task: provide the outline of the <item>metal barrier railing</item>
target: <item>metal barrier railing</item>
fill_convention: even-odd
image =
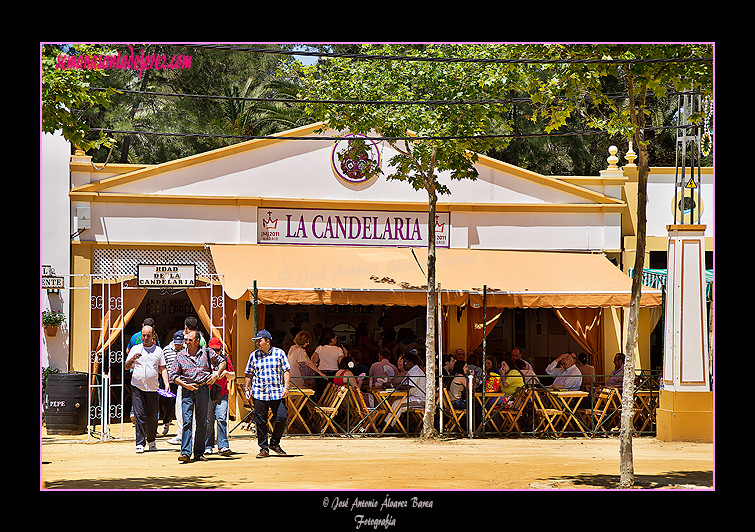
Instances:
[[[521,409],[515,425],[517,430],[504,430],[508,424],[504,419],[507,406],[501,404],[491,407],[484,391],[479,395],[467,394],[465,428],[448,430],[443,426],[449,418],[448,405],[444,402],[442,393],[437,394],[434,425],[440,434],[465,437],[512,436],[588,436],[618,434],[621,411],[621,394],[618,390],[604,406],[598,403],[599,394],[587,392],[575,408],[564,408],[556,399],[558,392],[545,385],[554,378],[549,375],[536,375],[525,385],[533,392]],[[407,435],[419,435],[422,431],[422,417],[413,416],[409,407],[401,414],[399,420],[404,429],[384,429],[388,411],[385,407],[400,395],[397,390],[388,388],[383,395],[372,395],[369,389],[364,390],[365,403],[374,397],[366,412],[360,412],[350,403],[352,399],[349,395],[342,401],[338,414],[331,419],[338,432],[322,433],[314,431],[292,430],[287,423],[286,434],[300,436]],[[635,391],[634,435],[656,435],[656,411],[659,395],[657,371],[643,370],[636,376]],[[304,407],[300,409],[310,422],[317,421],[318,412],[325,415],[324,406],[311,394],[304,393]],[[589,381],[588,390],[599,390],[601,385],[610,375],[582,376]],[[561,410],[553,416],[568,418],[569,424],[559,418],[559,429],[542,420],[549,410]],[[302,390],[302,386],[292,379],[291,386],[293,390]],[[453,377],[444,376],[439,378],[445,387]],[[332,382],[333,378],[316,375],[307,379],[327,379]],[[250,411],[229,433],[251,416]],[[604,408],[599,415],[594,415],[597,408]]]

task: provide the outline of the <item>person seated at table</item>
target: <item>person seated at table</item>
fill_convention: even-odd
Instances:
[[[386,382],[385,386],[397,388],[401,386],[404,381],[404,377],[408,371],[404,367],[404,356],[399,356],[396,365],[398,371],[396,375],[393,379]]]
[[[522,358],[516,359],[510,356],[511,363],[508,364],[509,368],[516,367],[522,375],[525,385],[534,385],[539,387],[543,387],[537,376],[525,360],[521,359]],[[501,370],[502,374],[506,374],[508,372]],[[503,360],[501,364],[503,366]]]
[[[390,359],[392,355],[389,349],[384,348],[380,350],[379,355],[380,360],[372,364],[369,370],[368,374],[370,378],[369,383],[370,387],[381,387],[392,380],[398,373],[398,368],[392,363]]]
[[[359,374],[364,373],[365,375],[369,373],[369,367],[362,362],[362,355],[360,351],[353,348],[349,353],[349,354],[355,365],[353,372],[358,375]]]
[[[595,381],[594,379],[595,369],[593,365],[588,364],[588,355],[581,351],[577,358],[576,364],[583,377],[582,388],[583,391],[590,391],[594,385]]]
[[[603,386],[597,385],[593,388],[593,396],[597,396],[605,388],[617,388],[620,392],[623,388],[623,383],[624,369],[625,355],[622,353],[616,353],[614,360],[614,369]]]
[[[452,355],[443,355],[442,358],[443,362],[441,368],[443,388],[449,389],[448,388],[453,377],[453,371],[456,360],[454,359]]]
[[[520,359],[515,360],[508,358],[510,359],[503,359],[501,366],[501,372],[503,376],[501,383],[500,391],[509,397],[515,394],[518,389],[524,387],[525,382],[523,372],[526,367],[525,363]]]
[[[320,371],[316,364],[311,361],[307,353],[306,349],[311,341],[311,335],[306,331],[301,331],[294,337],[294,345],[291,346],[287,354],[287,357],[291,366],[291,375],[290,380],[291,384],[299,387],[314,388],[315,384],[315,380],[307,377],[311,377],[315,375],[319,375],[324,378],[326,375]]]
[[[393,404],[393,409],[398,417],[409,408],[418,409],[422,409],[425,407],[426,393],[426,376],[420,365],[420,357],[415,353],[410,352],[403,356],[403,366],[407,373],[402,377],[403,383],[397,388],[408,388],[408,396],[407,401],[400,397],[396,399]],[[386,426],[394,426],[396,422],[396,418],[391,415],[391,419],[386,421]]]
[[[324,334],[323,340],[325,343],[317,347],[310,360],[317,365],[320,372],[324,373],[327,377],[333,377],[338,370],[340,361],[348,354],[338,345],[339,341],[338,336],[331,330],[327,330]],[[327,379],[316,379],[316,388],[315,399],[319,400],[327,386]]]
[[[528,372],[534,372],[534,371],[530,363],[522,358],[522,349],[518,347],[514,347],[511,352],[510,357],[514,361],[518,360],[522,360],[524,363]]]
[[[463,360],[455,360],[452,371],[453,377],[450,382],[448,388],[449,397],[454,408],[459,409],[467,409],[468,385],[467,377],[468,371],[467,363]]]
[[[339,386],[350,386],[359,389],[361,386],[362,381],[366,374],[362,373],[356,378],[353,372],[356,366],[353,360],[350,356],[345,356],[339,363],[339,368],[336,372],[333,383]]]
[[[553,387],[573,391],[579,391],[582,385],[582,375],[575,364],[576,360],[576,354],[572,352],[562,354],[556,359],[551,362],[545,369],[548,374],[556,377],[553,383]]]

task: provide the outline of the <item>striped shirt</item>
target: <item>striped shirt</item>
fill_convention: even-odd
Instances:
[[[210,349],[202,347],[197,351],[196,355],[192,357],[186,348],[177,353],[174,363],[170,366],[169,378],[172,383],[176,377],[180,377],[184,384],[192,384],[201,383],[208,379],[213,370],[209,366],[207,357],[209,356],[213,367],[216,368],[226,359]]]
[[[251,354],[247,363],[244,373],[252,377],[252,395],[254,399],[269,401],[282,399],[284,387],[283,375],[286,371],[290,371],[291,367],[285,352],[281,349],[276,347],[271,347],[268,353],[258,349]]]
[[[169,372],[170,372],[178,352],[175,348],[175,344],[171,343],[163,349],[163,353],[165,357],[166,362],[166,366]]]

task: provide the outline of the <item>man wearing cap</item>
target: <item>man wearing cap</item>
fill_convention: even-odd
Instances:
[[[245,392],[248,397],[253,397],[254,403],[253,417],[255,422],[258,441],[260,451],[256,458],[268,458],[270,449],[280,455],[286,454],[280,446],[280,441],[285,429],[288,414],[286,403],[289,388],[290,372],[290,364],[284,351],[271,345],[272,338],[270,333],[263,329],[252,339],[256,341],[257,349],[251,353],[245,369]],[[271,408],[275,416],[275,425],[268,445],[268,431],[267,424],[268,412]]]

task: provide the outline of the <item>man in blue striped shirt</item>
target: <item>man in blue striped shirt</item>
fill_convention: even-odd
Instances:
[[[245,369],[245,392],[248,397],[253,397],[254,407],[253,417],[255,421],[258,443],[260,451],[256,458],[268,458],[270,449],[280,455],[286,454],[280,446],[280,441],[285,430],[288,413],[286,403],[286,398],[288,394],[290,377],[290,364],[284,351],[271,345],[271,335],[268,331],[263,329],[254,338],[257,348],[250,356]],[[275,416],[275,425],[268,445],[267,417],[270,408]]]

